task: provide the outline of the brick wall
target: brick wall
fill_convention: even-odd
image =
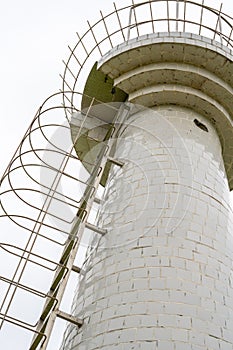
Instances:
[[[174,106],[162,106],[154,109],[135,109],[123,128],[118,141],[116,156],[125,162],[124,168],[113,167],[105,194],[105,199],[99,214],[99,226],[108,228],[108,233],[100,239],[86,266],[86,271],[81,281],[73,307],[74,314],[84,319],[84,325],[79,331],[73,325],[68,330],[68,335],[64,348],[78,350],[127,350],[131,349],[138,350],[190,350],[224,350],[233,349],[233,282],[232,267],[233,249],[232,240],[233,228],[229,202],[229,190],[222,159],[220,142],[217,133],[209,121],[191,110]]]

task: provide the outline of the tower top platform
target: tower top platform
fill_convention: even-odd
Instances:
[[[191,108],[209,119],[215,126],[220,138],[225,166],[229,182],[230,189],[233,189],[233,65],[233,19],[226,14],[222,13],[222,7],[218,10],[195,1],[181,0],[152,0],[135,4],[119,9],[104,17],[94,25],[80,38],[78,43],[72,51],[66,66],[63,83],[63,87],[68,86],[75,91],[85,81],[84,94],[91,97],[81,100],[81,107],[87,108],[93,98],[106,103],[127,101],[149,107],[170,104]],[[79,57],[79,49],[82,45],[87,55],[75,72],[70,68],[73,56]],[[92,50],[85,41],[90,34],[94,38]],[[67,83],[68,75],[72,82]],[[77,105],[72,98],[71,104]],[[73,72],[71,78],[69,70]],[[91,150],[88,146],[86,151]]]
[[[118,46],[100,60],[98,69],[114,80],[114,86],[128,94],[128,102],[149,107],[171,104],[189,108],[204,116],[213,123],[218,133],[222,146],[223,158],[229,182],[229,187],[233,189],[233,57],[228,50],[218,46],[211,40],[197,35],[181,33],[163,33],[141,37]],[[96,89],[93,84],[93,96]],[[91,91],[87,92],[92,95]]]

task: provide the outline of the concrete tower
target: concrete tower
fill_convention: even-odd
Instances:
[[[116,165],[106,170],[103,182],[106,186],[98,217],[98,225],[108,231],[100,238],[96,247],[89,255],[73,305],[73,315],[83,319],[83,325],[79,329],[73,325],[67,328],[62,349],[72,350],[140,350],[228,350],[233,349],[233,277],[232,273],[233,251],[233,221],[228,195],[233,186],[233,86],[232,19],[223,13],[192,1],[156,1],[152,0],[123,9],[130,15],[129,24],[120,26],[123,33],[128,28],[128,36],[99,59],[92,69],[85,85],[84,93],[106,103],[120,102],[126,116],[119,129],[112,156],[125,164],[120,168]],[[100,108],[96,105],[90,114],[85,134],[90,133],[100,140],[107,121]],[[82,154],[88,157],[92,154],[87,140],[82,139]],[[73,114],[73,133],[82,121],[82,114]],[[114,16],[123,22],[120,10],[115,10]],[[148,34],[141,34],[140,30],[148,25]],[[137,35],[131,40],[131,31],[135,31]],[[98,119],[91,117],[96,111]],[[146,18],[138,19],[144,13]],[[106,116],[110,122],[111,113]],[[164,17],[163,5],[167,13]]]

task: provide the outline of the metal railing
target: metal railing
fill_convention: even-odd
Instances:
[[[74,149],[75,141],[70,139],[70,125],[69,116],[76,112],[80,112],[82,95],[76,91],[82,91],[87,77],[94,63],[111,49],[124,42],[143,35],[161,32],[190,32],[210,38],[231,49],[233,48],[233,18],[222,12],[222,6],[218,10],[202,4],[187,0],[150,0],[124,7],[119,9],[114,5],[114,11],[104,16],[101,11],[101,19],[93,25],[88,24],[89,28],[84,35],[78,37],[78,41],[74,48],[69,47],[70,55],[65,65],[65,70],[62,77],[63,83],[61,92],[53,95],[46,100],[40,108],[24,136],[1,180],[1,220],[7,219],[13,223],[11,232],[18,228],[17,233],[13,235],[4,232],[5,237],[0,244],[0,251],[12,267],[1,279],[0,329],[7,323],[18,326],[32,333],[46,337],[43,333],[37,330],[39,318],[43,309],[45,299],[50,299],[54,305],[58,302],[55,297],[47,292],[55,273],[60,269],[64,270],[64,276],[68,271],[67,267],[59,260],[69,237],[75,214],[81,210],[82,197],[89,186],[87,172],[83,179],[77,176],[77,168],[81,163]],[[28,318],[17,310],[16,302],[20,302],[21,292],[38,301],[38,307]],[[24,277],[29,275],[29,267],[35,274],[46,273],[46,278],[42,281],[33,280],[36,285],[27,283],[30,279]],[[80,136],[88,115],[88,110],[83,116],[83,121],[76,139]],[[65,146],[63,137],[71,140]],[[65,190],[61,189],[61,184],[67,186]],[[54,137],[59,128],[60,134]],[[96,101],[90,100],[90,106]],[[96,166],[94,162],[87,166]],[[53,207],[56,202],[56,211]],[[59,143],[62,138],[63,144]]]
[[[65,68],[62,78],[62,90],[77,91],[82,91],[88,75],[95,61],[97,61],[110,50],[122,43],[143,35],[164,32],[173,33],[171,32],[191,33],[206,37],[214,41],[231,49],[233,48],[233,18],[227,14],[222,12],[222,4],[218,10],[204,4],[204,0],[200,3],[190,0],[152,0],[136,3],[132,0],[132,4],[126,7],[118,8],[114,5],[114,11],[104,16],[100,11],[101,18],[92,25],[88,22],[89,29],[81,36],[77,33],[78,40],[75,46],[72,48],[68,46],[70,54],[66,62],[63,61]],[[75,95],[71,95],[71,106],[77,106]],[[64,95],[64,104],[67,99],[66,93]]]

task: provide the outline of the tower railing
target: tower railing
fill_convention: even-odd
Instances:
[[[61,76],[62,80],[62,91],[66,90],[71,91],[71,96],[64,95],[64,105],[69,99],[71,107],[77,105],[76,99],[72,91],[82,91],[88,74],[95,61],[97,61],[110,50],[119,45],[130,40],[136,39],[140,36],[164,32],[173,33],[189,33],[203,36],[215,41],[215,45],[220,46],[228,47],[230,52],[233,48],[233,18],[222,11],[222,3],[219,10],[206,5],[203,0],[201,4],[192,0],[151,0],[136,3],[132,0],[132,4],[121,8],[117,8],[114,2],[114,11],[106,15],[100,12],[101,17],[97,22],[92,25],[88,22],[89,29],[82,35],[77,34],[78,40],[73,48],[69,47],[70,54],[65,64],[64,72]]]

